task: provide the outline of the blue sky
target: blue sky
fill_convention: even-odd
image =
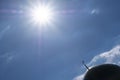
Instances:
[[[120,13],[119,9],[120,5],[119,6],[120,0],[44,0],[45,3],[52,3],[52,8],[53,6],[56,13],[54,19],[53,25],[48,25],[42,30],[37,28],[42,26],[29,23],[29,20],[27,10],[30,6],[30,2],[34,2],[37,0],[1,0],[0,3],[0,80],[57,80],[71,80],[76,79],[81,80],[81,75],[83,75],[86,70],[81,63],[82,60],[85,60],[86,64],[90,67],[96,65],[106,63],[115,63],[119,65],[119,57],[115,57],[120,55],[119,49],[120,39]]]

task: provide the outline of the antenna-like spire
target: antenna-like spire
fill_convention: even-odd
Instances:
[[[89,70],[89,68],[85,63],[83,59],[82,64],[84,65],[87,70]]]

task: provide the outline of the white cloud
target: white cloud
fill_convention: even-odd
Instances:
[[[91,66],[92,66],[104,63],[113,63],[119,65],[120,65],[120,45],[119,45],[115,47],[109,51],[102,53],[101,54],[94,57],[88,65]]]
[[[120,45],[119,45],[115,47],[109,51],[105,52],[95,56],[87,65],[90,67],[93,66],[106,63],[110,63],[120,65]],[[74,80],[83,80],[84,74],[86,73],[83,73],[83,74],[75,78]]]

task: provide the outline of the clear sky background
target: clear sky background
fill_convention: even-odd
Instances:
[[[34,2],[37,0],[0,0],[0,80],[71,80],[75,79],[82,80],[81,77],[86,70],[81,63],[83,59],[89,67],[95,65],[105,63],[113,63],[120,64],[119,60],[120,52],[120,45],[119,47],[120,41],[120,0],[42,0],[46,3],[51,3],[54,8],[55,13],[54,20],[51,25],[47,25],[44,27],[41,25],[35,25],[29,22],[29,19],[27,10],[30,6],[31,1]],[[42,28],[38,29],[38,27],[42,27]]]

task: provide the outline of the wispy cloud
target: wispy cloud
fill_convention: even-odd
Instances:
[[[98,9],[92,9],[91,12],[92,15],[99,14],[100,12],[100,10]]]
[[[0,41],[4,35],[10,28],[10,26],[8,26],[4,28],[0,33]]]
[[[84,76],[85,73],[81,75],[74,78],[74,80],[83,80]]]
[[[2,55],[0,55],[0,63],[3,64],[8,64],[15,58],[16,54],[15,52],[10,52],[6,53]]]
[[[110,63],[120,65],[120,45],[117,46],[110,50],[95,56],[87,65],[90,67],[101,64],[106,63]],[[86,73],[83,73],[83,74],[75,78],[74,80],[83,80],[84,74]]]

